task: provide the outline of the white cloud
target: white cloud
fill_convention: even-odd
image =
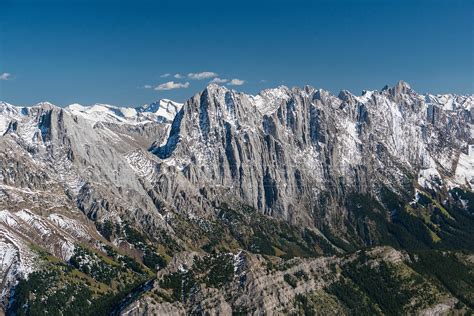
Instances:
[[[240,79],[235,78],[229,81],[228,85],[233,86],[240,86],[244,84],[245,84],[245,80],[242,80]]]
[[[170,81],[159,85],[154,88],[154,90],[161,91],[171,90],[176,89],[184,88],[188,88],[190,84],[189,83],[189,82],[182,83],[178,83],[173,81]]]
[[[152,87],[153,86],[146,84],[148,85],[144,85],[144,88],[147,89],[151,89]]]
[[[213,79],[210,82],[210,83],[223,84],[229,81],[228,79],[225,79],[217,77]]]
[[[160,74],[160,78],[166,78],[172,75],[170,73],[166,73],[161,75]]]
[[[0,76],[0,80],[9,80],[11,78],[11,74],[6,72],[4,74],[3,72]]]
[[[187,75],[189,79],[195,80],[199,80],[213,78],[218,76],[218,74],[213,72],[211,72],[205,71],[207,72],[195,73],[190,73]]]
[[[178,73],[174,75],[174,78],[178,79],[182,79],[184,77],[180,74]]]

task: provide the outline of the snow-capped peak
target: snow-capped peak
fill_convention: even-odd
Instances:
[[[440,94],[436,95],[430,94],[425,94],[425,102],[428,104],[434,104],[440,106],[447,111],[454,111],[461,108],[468,110],[474,109],[474,95],[470,95],[464,96],[449,94]]]
[[[96,104],[89,106],[84,106],[76,103],[65,107],[65,110],[71,112],[72,114],[79,115],[89,120],[95,121],[118,122],[135,121],[137,117],[137,111],[133,108],[119,107],[107,104]]]
[[[176,114],[181,108],[184,104],[176,102],[168,99],[162,99],[157,102],[145,105],[137,109],[140,113],[150,113],[155,115],[159,121],[171,122]]]
[[[40,102],[31,107],[34,108],[40,108],[46,110],[57,108],[59,108],[58,106],[53,104],[53,103],[46,101],[42,102]]]
[[[182,106],[182,104],[166,99],[162,99],[162,100],[136,108],[130,107],[122,107],[106,104],[96,104],[89,106],[85,106],[76,103],[67,106],[65,109],[73,114],[80,115],[89,120],[98,121],[132,123],[133,124],[142,122],[153,121],[164,122],[168,123],[172,121],[175,115]]]

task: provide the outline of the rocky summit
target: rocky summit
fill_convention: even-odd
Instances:
[[[182,104],[167,99],[133,109],[104,104],[58,106],[45,102],[26,107],[0,102],[0,312],[12,315],[86,315],[289,314],[293,315],[364,314],[469,314],[474,310],[474,96],[419,94],[402,80],[394,86],[355,95],[345,89],[336,95],[310,86],[291,88],[283,86],[250,95],[212,84]]]

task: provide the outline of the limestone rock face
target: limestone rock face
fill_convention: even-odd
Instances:
[[[350,192],[367,193],[377,196],[383,185],[399,193],[413,179],[425,188],[462,186],[472,189],[472,175],[464,172],[457,166],[460,156],[464,161],[468,146],[472,140],[472,117],[473,97],[419,95],[402,81],[392,88],[385,88],[381,91],[365,91],[361,97],[342,90],[338,97],[310,87],[289,89],[285,87],[265,90],[255,97],[212,84],[189,100],[176,116],[166,143],[154,143],[149,149],[166,164],[172,166],[209,200],[219,200],[226,196],[235,198],[267,214],[293,222],[317,226],[321,221],[338,222],[345,213],[340,204]],[[322,207],[332,210],[321,214]]]
[[[453,95],[420,95],[403,82],[379,91],[364,91],[360,97],[343,90],[336,96],[327,91],[311,87],[297,88],[280,87],[249,95],[212,84],[183,104],[165,100],[138,108],[123,108],[102,104],[87,106],[75,104],[62,108],[46,102],[29,107],[19,107],[0,101],[0,256],[1,302],[5,303],[9,290],[17,280],[36,269],[36,254],[30,245],[36,245],[63,260],[68,260],[77,243],[85,243],[99,249],[100,242],[105,242],[95,227],[107,222],[119,225],[127,223],[143,231],[151,238],[171,244],[175,250],[197,249],[214,236],[216,217],[225,205],[250,207],[263,214],[317,232],[329,227],[329,232],[343,238],[352,220],[348,211],[347,200],[354,193],[367,194],[377,200],[385,188],[411,199],[417,198],[414,188],[445,193],[456,186],[472,192],[474,184],[474,156],[467,151],[474,142],[474,97]],[[289,289],[285,287],[267,297],[252,295],[241,300],[259,300],[253,303],[263,311],[275,307],[275,300],[285,302]],[[203,295],[216,314],[226,314],[230,307],[220,293]],[[186,307],[163,304],[157,312],[180,314]],[[273,280],[260,281],[261,275],[254,274],[252,286],[263,289]],[[120,245],[123,240],[110,240],[111,244]]]
[[[143,112],[132,118],[109,113],[110,107],[88,108],[76,105],[63,109],[48,103],[41,103],[31,107],[16,107],[6,103],[0,103],[0,245],[2,250],[0,272],[0,282],[2,289],[0,299],[0,307],[8,296],[9,290],[19,278],[25,277],[38,267],[37,255],[32,246],[44,249],[63,260],[69,260],[77,243],[95,244],[102,239],[93,222],[108,219],[119,223],[121,218],[142,223],[144,227],[155,227],[166,224],[157,216],[155,202],[147,195],[147,181],[160,170],[155,158],[146,150],[153,141],[166,138],[169,123],[157,122],[153,113]]]
[[[473,158],[468,153],[468,145],[473,142],[473,96],[439,95],[419,95],[404,82],[399,82],[392,88],[387,87],[380,91],[364,91],[360,97],[342,90],[337,97],[326,91],[310,87],[294,88],[281,87],[265,90],[255,97],[212,84],[182,105],[166,100],[136,109],[120,108],[102,104],[86,107],[75,104],[62,109],[46,102],[30,107],[16,107],[6,103],[0,103],[1,153],[0,174],[3,192],[16,188],[58,192],[69,208],[77,209],[94,221],[131,219],[149,229],[169,226],[163,215],[172,209],[189,218],[206,217],[215,206],[223,202],[249,205],[263,213],[294,223],[317,228],[327,224],[337,230],[344,230],[343,220],[347,217],[344,202],[349,194],[356,192],[378,196],[383,186],[395,192],[403,192],[414,184],[426,189],[441,190],[458,186],[473,190]],[[9,209],[34,208],[26,204],[11,204],[10,194],[1,201]]]

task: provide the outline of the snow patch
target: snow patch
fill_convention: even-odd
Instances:
[[[474,189],[474,155],[467,155],[461,152],[460,154],[458,162],[455,173],[455,180],[457,184],[464,185],[468,185],[472,189]]]
[[[424,161],[424,165],[418,174],[418,183],[421,187],[429,189],[433,189],[437,186],[442,184],[441,176],[436,167],[436,164],[432,158],[428,156]]]

